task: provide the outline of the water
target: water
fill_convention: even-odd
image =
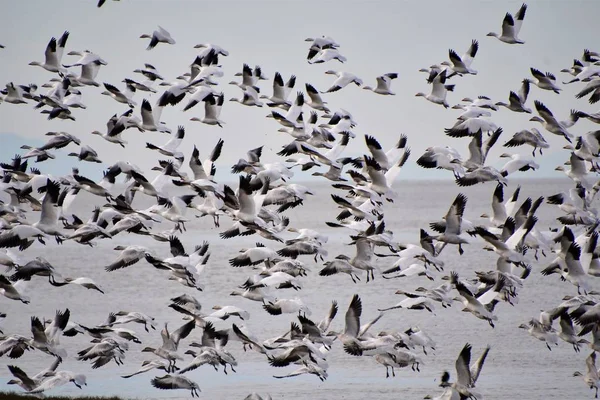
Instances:
[[[420,372],[397,368],[395,378],[385,379],[385,368],[369,357],[356,357],[346,354],[336,342],[329,356],[329,378],[323,383],[310,374],[280,381],[271,377],[291,372],[296,367],[274,368],[269,366],[263,355],[253,351],[244,352],[239,342],[231,342],[227,347],[238,360],[237,373],[223,374],[206,365],[185,375],[199,383],[202,398],[242,399],[251,392],[269,393],[276,399],[422,399],[426,394],[440,395],[439,376],[446,369],[455,377],[454,361],[466,342],[473,344],[473,360],[488,344],[492,347],[476,388],[488,399],[524,398],[531,399],[585,399],[593,396],[581,378],[571,376],[576,369],[585,372],[586,349],[577,355],[570,345],[562,342],[551,351],[517,326],[539,315],[540,310],[556,307],[564,295],[577,295],[576,288],[554,276],[544,277],[538,272],[550,261],[541,259],[534,268],[515,306],[502,303],[495,308],[499,319],[494,330],[487,323],[461,311],[459,303],[445,310],[436,304],[435,313],[407,310],[391,310],[372,328],[375,333],[381,330],[405,330],[417,324],[437,342],[436,350],[425,355],[418,351],[424,362]],[[161,256],[169,255],[168,245],[142,236],[123,233],[110,240],[100,240],[95,248],[67,242],[61,246],[49,242],[45,247],[36,242],[24,255],[27,259],[43,255],[64,276],[88,276],[104,288],[105,295],[73,285],[51,287],[45,278],[35,277],[30,286],[31,303],[26,305],[0,297],[0,311],[9,314],[0,328],[7,334],[18,333],[30,337],[30,315],[52,318],[56,309],[70,308],[72,321],[91,326],[102,323],[110,311],[124,310],[144,312],[156,318],[159,330],[146,333],[142,326],[129,324],[139,335],[144,344],[131,344],[123,366],[112,363],[93,371],[90,364],[74,360],[76,352],[88,346],[89,337],[60,338],[70,357],[58,368],[87,374],[88,386],[80,390],[71,385],[53,390],[53,394],[115,395],[148,399],[189,398],[189,391],[161,391],[150,386],[150,378],[165,374],[149,372],[126,380],[118,376],[135,371],[150,354],[139,351],[145,346],[159,346],[161,342],[159,331],[166,321],[172,331],[183,323],[181,315],[168,308],[170,298],[186,293],[196,296],[207,313],[215,305],[236,305],[248,310],[252,317],[245,324],[260,340],[283,334],[296,318],[292,315],[271,316],[261,309],[261,304],[228,294],[254,272],[248,267],[232,269],[226,261],[244,247],[252,247],[258,240],[278,250],[282,246],[256,236],[221,241],[217,234],[231,224],[223,217],[221,229],[213,228],[212,220],[191,218],[187,232],[179,236],[187,250],[205,240],[210,241],[211,257],[203,277],[206,288],[201,293],[167,280],[166,272],[155,269],[143,261],[124,269],[109,273],[103,270],[120,253],[112,249],[117,245],[138,244],[148,246]],[[397,184],[398,199],[385,207],[386,225],[400,242],[417,243],[419,228],[428,228],[428,223],[443,217],[454,197],[461,191],[469,197],[464,217],[476,223],[485,222],[478,216],[490,210],[493,183],[460,189],[450,182],[418,182],[404,181]],[[403,298],[393,293],[400,288],[408,290],[439,285],[441,273],[433,283],[422,277],[386,280],[376,273],[376,280],[367,284],[364,277],[355,285],[347,275],[324,277],[317,276],[322,263],[315,264],[311,257],[303,255],[302,259],[311,269],[307,277],[303,278],[304,288],[297,293],[290,289],[277,294],[281,297],[301,296],[311,309],[313,319],[321,320],[333,299],[338,301],[340,309],[331,329],[343,330],[343,316],[353,294],[358,293],[363,301],[362,322],[378,315],[377,308],[389,307]],[[330,185],[310,183],[316,193],[303,207],[286,211],[294,227],[317,229],[330,237],[327,247],[330,259],[341,253],[353,255],[347,230],[328,228],[323,221],[333,220],[338,211],[329,197]],[[468,279],[475,270],[495,269],[496,254],[482,250],[481,240],[475,238],[460,257],[455,246],[448,246],[441,257],[446,264],[444,273],[454,270]],[[5,365],[15,364],[31,375],[50,365],[51,357],[38,351],[30,351],[18,360],[0,358],[0,390],[20,389],[4,384],[11,378]],[[521,200],[554,194],[572,187],[568,180],[533,180],[522,182]],[[555,206],[544,204],[538,212],[538,229],[558,226],[555,218],[561,214]],[[86,216],[99,199],[85,193],[74,205],[77,215]],[[202,329],[196,329],[180,346],[180,354],[185,351],[190,340],[200,340]],[[393,262],[392,258],[378,259],[378,268],[383,270]],[[239,320],[231,319],[216,325],[223,328]],[[516,186],[514,180],[505,193],[512,193]],[[145,199],[139,198],[135,203],[142,206]],[[192,359],[187,356],[181,367]]]

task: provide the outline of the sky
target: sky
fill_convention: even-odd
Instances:
[[[324,91],[335,78],[324,73],[329,69],[352,72],[372,87],[378,75],[396,71],[400,76],[391,84],[396,96],[381,96],[353,85],[323,96],[332,110],[343,109],[350,111],[358,124],[354,130],[357,136],[342,155],[359,156],[365,153],[364,134],[374,135],[387,150],[405,133],[413,153],[399,179],[453,178],[449,172],[423,170],[414,161],[431,145],[451,145],[467,158],[467,140],[446,137],[443,130],[453,125],[461,110],[446,109],[414,95],[431,89],[419,69],[447,60],[449,48],[462,55],[474,38],[481,44],[472,66],[479,74],[451,79],[457,88],[446,98],[452,106],[465,97],[489,96],[495,101],[507,102],[510,89],[517,92],[530,67],[554,73],[559,81],[572,78],[559,70],[570,67],[574,58],[580,58],[585,48],[598,51],[600,3],[589,1],[530,1],[520,36],[525,45],[508,45],[485,35],[491,31],[499,32],[505,12],[515,13],[522,3],[501,1],[399,1],[147,1],[133,0],[109,1],[100,9],[94,1],[36,1],[0,2],[0,13],[24,24],[20,30],[9,24],[0,25],[0,85],[8,83],[41,85],[57,75],[27,63],[43,60],[45,47],[52,36],[59,37],[67,29],[70,33],[62,63],[74,62],[78,57],[65,55],[68,51],[90,49],[107,61],[96,80],[124,88],[122,81],[126,77],[141,81],[144,77],[131,71],[151,62],[168,81],[188,71],[199,50],[192,48],[199,43],[215,43],[227,49],[231,55],[219,59],[225,73],[216,90],[224,91],[226,99],[242,96],[241,88],[228,84],[245,63],[261,66],[270,81],[260,81],[261,93],[272,95],[272,76],[278,70],[286,81],[292,73],[297,76],[295,91],[303,91],[305,81]],[[167,134],[129,130],[123,134],[129,145],[124,149],[90,133],[94,130],[105,131],[107,121],[114,113],[123,113],[128,107],[100,94],[104,88],[82,87],[85,110],[72,110],[77,121],[49,120],[33,108],[34,104],[18,105],[0,103],[0,161],[12,157],[22,144],[40,145],[47,131],[68,131],[96,150],[104,163],[87,165],[80,169],[96,180],[104,168],[119,160],[128,160],[148,172],[162,155],[144,148],[146,142],[161,144],[170,139]],[[190,121],[192,117],[203,117],[204,110],[201,104],[184,113],[185,98],[179,105],[165,109],[161,118],[174,132],[178,125],[185,125],[186,136],[180,149],[188,158],[195,144],[203,160],[220,137],[226,142],[217,166],[219,178],[230,181],[229,168],[250,149],[264,144],[263,163],[282,159],[274,154],[293,139],[289,135],[277,132],[280,124],[266,117],[269,107],[257,108],[226,101],[221,114],[223,128]],[[538,127],[551,146],[537,162],[543,167],[531,177],[556,177],[555,167],[568,159],[565,140],[543,130],[530,116],[501,109],[491,119],[505,130],[487,161],[498,168],[504,164],[498,156],[507,150],[531,155],[531,147],[508,149],[500,147],[517,131]],[[582,84],[564,85],[560,95],[532,87],[527,105],[534,110],[533,100],[539,99],[560,119],[566,119],[571,108],[595,113],[599,108],[574,97]],[[305,61],[310,44],[304,39],[324,35],[334,37],[347,61],[310,65]],[[38,167],[65,174],[81,163],[65,154],[78,150],[72,145],[56,152],[58,160]],[[157,29],[158,24],[168,30],[176,41],[175,45],[162,44],[147,52],[148,39],[138,37]],[[599,127],[588,121],[580,121],[570,131],[577,136]],[[134,99],[139,105],[145,97],[154,105],[160,93],[137,92]]]

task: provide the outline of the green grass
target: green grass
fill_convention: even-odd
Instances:
[[[44,398],[46,400],[105,400],[125,400],[118,397],[108,397],[86,396],[79,396],[75,397],[63,396],[57,396],[45,395]],[[5,400],[15,400],[34,399],[38,400],[41,398],[34,395],[29,395],[25,393],[3,392],[0,391],[0,399]]]

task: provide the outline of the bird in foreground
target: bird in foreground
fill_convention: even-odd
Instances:
[[[524,2],[522,5],[514,16],[509,13],[506,14],[503,20],[502,27],[502,33],[500,34],[492,32],[488,33],[487,36],[495,37],[499,40],[505,43],[512,44],[524,44],[525,42],[518,37],[519,32],[520,32],[527,9],[527,6]]]
[[[398,73],[387,73],[376,78],[377,85],[374,89],[370,86],[363,86],[363,89],[372,91],[375,93],[383,95],[396,95],[391,90],[391,86],[392,80],[398,78]]]
[[[160,377],[156,377],[151,380],[151,384],[156,388],[165,390],[172,389],[181,389],[190,390],[192,397],[199,397],[199,392],[201,391],[197,383],[184,376],[180,375],[172,375],[168,374]]]
[[[448,91],[453,91],[455,85],[446,85],[445,83],[447,78],[446,74],[448,70],[443,70],[435,75],[430,82],[432,85],[432,90],[430,94],[426,95],[424,93],[420,92],[415,95],[417,97],[425,97],[429,101],[435,104],[439,104],[444,106],[446,108],[450,107],[446,100],[446,96]]]
[[[447,370],[442,374],[440,387],[446,388],[446,391],[450,393],[448,397],[440,397],[451,399],[475,399],[482,398],[481,395],[472,390],[475,386],[480,374],[490,349],[490,345],[486,347],[483,352],[473,365],[471,365],[471,353],[472,347],[468,342],[461,351],[455,363],[457,379],[454,383],[450,382],[450,374]],[[432,398],[430,396],[425,398]]]
[[[146,38],[151,39],[149,44],[146,50],[151,50],[159,43],[176,44],[175,40],[171,37],[170,33],[160,26],[158,26],[158,30],[153,31],[152,35],[148,34],[144,34],[139,37],[142,38]]]
[[[39,66],[51,72],[66,72],[66,68],[62,66],[61,62],[65,46],[69,36],[69,32],[65,31],[59,39],[60,40],[56,40],[56,38],[52,37],[47,46],[45,52],[45,59],[44,63],[42,63],[35,61],[29,63],[29,65],[35,66]]]
[[[76,374],[70,371],[59,371],[51,373],[50,378],[44,381],[38,386],[32,390],[27,392],[32,394],[41,393],[45,391],[49,390],[55,387],[62,386],[70,382],[71,382],[81,390],[83,385],[87,385],[87,380],[85,375],[81,374]]]
[[[530,68],[531,74],[537,79],[534,81],[529,81],[531,82],[541,89],[552,91],[558,95],[562,89],[555,85],[556,77],[552,73],[548,72],[544,73],[534,68]]]
[[[447,66],[454,71],[454,74],[449,75],[448,78],[449,78],[455,74],[467,74],[476,75],[478,72],[470,68],[472,62],[477,53],[479,46],[478,40],[472,40],[472,42],[465,54],[461,58],[454,50],[450,49],[449,52],[450,63],[446,61],[441,64]]]
[[[338,91],[351,83],[357,84],[355,85],[360,86],[364,83],[360,78],[355,75],[348,72],[341,71],[339,72],[333,70],[329,70],[324,73],[326,74],[335,75],[337,78],[333,83],[327,90],[321,93],[328,93]]]
[[[591,389],[595,389],[595,398],[598,398],[598,391],[600,382],[600,378],[598,370],[596,366],[596,352],[592,350],[592,352],[586,359],[586,371],[585,375],[578,371],[573,372],[573,376],[579,376],[583,377],[585,384]]]

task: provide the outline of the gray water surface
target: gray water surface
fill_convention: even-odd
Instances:
[[[436,304],[435,313],[407,310],[391,310],[372,328],[374,333],[384,330],[405,330],[417,324],[437,342],[436,350],[425,354],[416,350],[423,360],[420,372],[397,369],[395,378],[385,379],[385,368],[369,357],[355,357],[345,353],[337,342],[329,354],[329,378],[323,383],[310,374],[280,381],[271,375],[289,373],[297,367],[275,368],[269,366],[265,357],[254,351],[244,352],[239,342],[231,342],[228,347],[238,361],[237,373],[223,374],[206,365],[185,375],[199,383],[202,398],[242,399],[251,392],[270,393],[274,399],[422,399],[426,394],[440,395],[439,378],[445,369],[455,376],[454,361],[466,342],[473,344],[473,360],[488,344],[492,347],[476,388],[487,399],[584,399],[594,397],[581,378],[571,376],[575,370],[584,371],[588,348],[576,354],[571,346],[563,342],[551,350],[518,327],[543,310],[557,306],[565,295],[577,295],[577,288],[555,276],[543,277],[539,272],[552,258],[540,258],[514,306],[502,302],[495,308],[498,319],[495,330],[469,313],[462,312],[460,303],[444,310]],[[222,240],[217,235],[231,224],[223,217],[221,229],[215,229],[210,219],[196,219],[190,211],[186,232],[180,237],[187,250],[205,240],[210,242],[211,257],[203,276],[205,291],[198,292],[167,279],[167,273],[153,268],[144,260],[127,268],[109,273],[103,268],[118,256],[115,245],[137,244],[147,246],[161,256],[169,256],[169,245],[141,236],[123,233],[110,240],[100,240],[94,248],[67,241],[61,247],[49,241],[46,247],[36,243],[22,255],[28,259],[43,255],[64,276],[88,276],[104,288],[105,295],[73,285],[51,287],[45,278],[35,277],[30,286],[31,303],[27,305],[0,297],[0,311],[9,314],[1,327],[6,334],[30,335],[30,315],[51,319],[57,309],[70,308],[72,321],[91,326],[102,323],[111,311],[127,310],[144,312],[157,318],[158,330],[146,333],[141,325],[131,324],[125,327],[136,330],[143,342],[140,346],[131,342],[123,367],[112,363],[93,371],[88,363],[75,360],[76,352],[88,346],[89,337],[60,338],[69,355],[59,368],[87,374],[88,384],[82,391],[70,385],[53,390],[52,394],[115,395],[148,399],[190,398],[187,391],[161,391],[150,386],[150,379],[164,372],[149,372],[126,380],[118,376],[135,371],[150,354],[139,351],[145,346],[161,346],[160,330],[167,321],[172,331],[182,324],[181,315],[168,308],[170,298],[186,293],[196,296],[207,313],[215,305],[234,305],[247,309],[252,317],[244,323],[261,340],[284,334],[295,315],[270,316],[258,303],[228,294],[254,272],[250,267],[234,268],[227,263],[242,247],[252,247],[257,240],[275,249],[282,246],[257,236]],[[464,217],[476,223],[486,223],[478,216],[490,210],[493,183],[460,189],[451,182],[404,182],[397,184],[398,199],[384,207],[386,225],[400,242],[417,243],[419,230],[445,214],[455,196],[461,191],[469,197]],[[337,300],[341,309],[331,328],[342,331],[344,314],[353,294],[359,294],[363,302],[362,322],[366,322],[378,314],[377,308],[389,307],[403,298],[393,293],[400,288],[412,290],[420,286],[431,287],[439,285],[441,273],[433,283],[422,277],[387,280],[377,273],[375,281],[354,284],[348,276],[319,277],[318,272],[322,265],[308,256],[301,256],[311,270],[303,280],[304,288],[298,292],[288,289],[277,294],[281,297],[300,296],[312,310],[312,319],[321,320],[333,300]],[[326,247],[330,259],[341,253],[353,256],[348,230],[328,228],[323,221],[333,220],[338,211],[329,196],[330,185],[310,182],[317,195],[308,199],[303,207],[287,211],[292,227],[316,229],[330,236]],[[482,250],[483,241],[474,238],[460,257],[455,246],[448,246],[440,257],[446,262],[444,272],[456,271],[464,278],[470,278],[475,270],[495,269],[496,254]],[[0,391],[21,389],[5,384],[11,377],[6,366],[14,363],[32,375],[49,366],[52,357],[38,351],[30,351],[18,360],[0,358]],[[566,180],[523,180],[521,198],[547,196],[570,188],[573,184]],[[544,204],[538,212],[540,230],[559,225],[554,219],[561,214],[555,206]],[[75,203],[75,213],[86,217],[99,199],[85,193]],[[197,329],[179,345],[182,355],[191,339],[200,341],[202,329]],[[382,270],[393,264],[394,258],[380,258],[377,265]],[[217,328],[228,327],[239,319],[230,319],[217,324]],[[511,193],[517,186],[513,182],[505,192]],[[142,206],[145,200],[141,197],[136,204]],[[180,367],[192,359],[187,356]]]

